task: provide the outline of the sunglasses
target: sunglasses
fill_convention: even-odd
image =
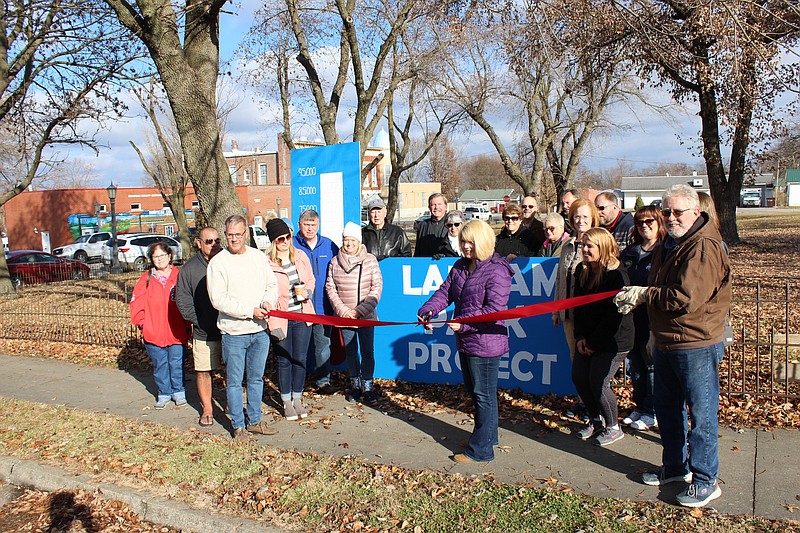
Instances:
[[[651,226],[652,226],[656,219],[652,218],[645,218],[647,219],[643,219],[637,220],[635,221],[635,225],[638,227],[643,227],[644,225]]]
[[[215,244],[220,244],[220,238],[215,238],[217,239],[206,239],[201,242],[203,242],[207,245],[211,245],[217,243]]]
[[[607,204],[609,205],[600,206],[596,206],[597,210],[599,211],[603,211],[608,208],[610,208],[614,205],[612,204]]]
[[[289,235],[285,235],[278,237],[272,242],[279,243],[283,243],[289,241],[290,237]]]
[[[447,228],[460,227],[462,223],[458,222],[456,223],[447,223],[446,226]]]
[[[520,217],[518,216],[504,216],[503,219],[505,221],[518,221]]]
[[[534,209],[538,206],[534,205],[524,205],[524,203],[521,207],[524,209]]]
[[[665,218],[669,218],[673,213],[677,219],[682,216],[685,212],[691,211],[691,208],[683,209],[671,209],[667,208],[662,210],[662,213]]]

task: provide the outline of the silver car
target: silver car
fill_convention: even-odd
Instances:
[[[132,270],[143,271],[147,269],[149,264],[147,256],[147,249],[151,244],[159,241],[164,242],[169,246],[173,253],[173,263],[181,263],[183,258],[181,244],[170,236],[146,233],[124,234],[117,236],[118,259],[121,267],[125,270]],[[111,266],[113,253],[113,239],[109,239],[103,247],[102,260],[104,266]]]

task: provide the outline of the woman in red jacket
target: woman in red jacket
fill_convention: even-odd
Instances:
[[[147,256],[153,266],[143,273],[135,285],[130,305],[131,321],[142,330],[145,346],[154,368],[154,377],[158,392],[155,409],[163,409],[172,399],[178,407],[186,404],[183,370],[183,362],[185,347],[189,337],[188,323],[183,319],[175,301],[175,294],[179,268],[172,266],[173,252],[164,242],[156,242],[148,248]]]

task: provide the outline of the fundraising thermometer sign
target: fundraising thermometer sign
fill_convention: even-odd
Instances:
[[[509,334],[510,352],[500,360],[498,386],[510,389],[519,388],[527,392],[537,394],[553,393],[561,395],[576,393],[571,378],[571,363],[562,325],[554,328],[551,316],[548,312],[544,315],[506,321]],[[375,377],[430,383],[458,383],[463,381],[453,332],[444,324],[439,324],[430,332],[418,326],[375,327]],[[443,282],[456,259],[443,259],[435,262],[428,259],[388,258],[380,262],[384,283],[383,293],[378,306],[378,319],[389,321],[414,321],[419,308]],[[511,263],[514,273],[508,307],[513,308],[552,300],[555,290],[558,259],[542,258],[519,258]],[[452,317],[452,305],[433,320],[445,320]]]
[[[341,232],[347,222],[360,223],[360,160],[359,143],[348,143],[343,144],[291,150],[292,201],[292,220],[297,222],[301,213],[311,208],[320,215],[320,234],[329,238],[341,246]]]

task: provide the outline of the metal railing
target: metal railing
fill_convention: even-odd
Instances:
[[[794,303],[800,301],[800,281],[792,278],[775,277],[767,279],[761,278],[739,277],[734,281],[731,320],[734,332],[734,344],[726,350],[726,357],[720,368],[721,393],[731,396],[767,396],[774,399],[782,398],[786,401],[800,398],[800,307]]]
[[[720,367],[721,393],[730,396],[764,396],[783,401],[800,398],[800,306],[792,304],[800,300],[800,281],[786,278],[755,278],[739,277],[734,281],[731,319],[734,330],[734,344],[726,350],[726,356]],[[129,301],[137,276],[129,274],[72,282],[25,286],[18,291],[17,297],[0,296],[0,338],[29,340],[62,341],[112,347],[142,346],[141,333],[129,323]]]

